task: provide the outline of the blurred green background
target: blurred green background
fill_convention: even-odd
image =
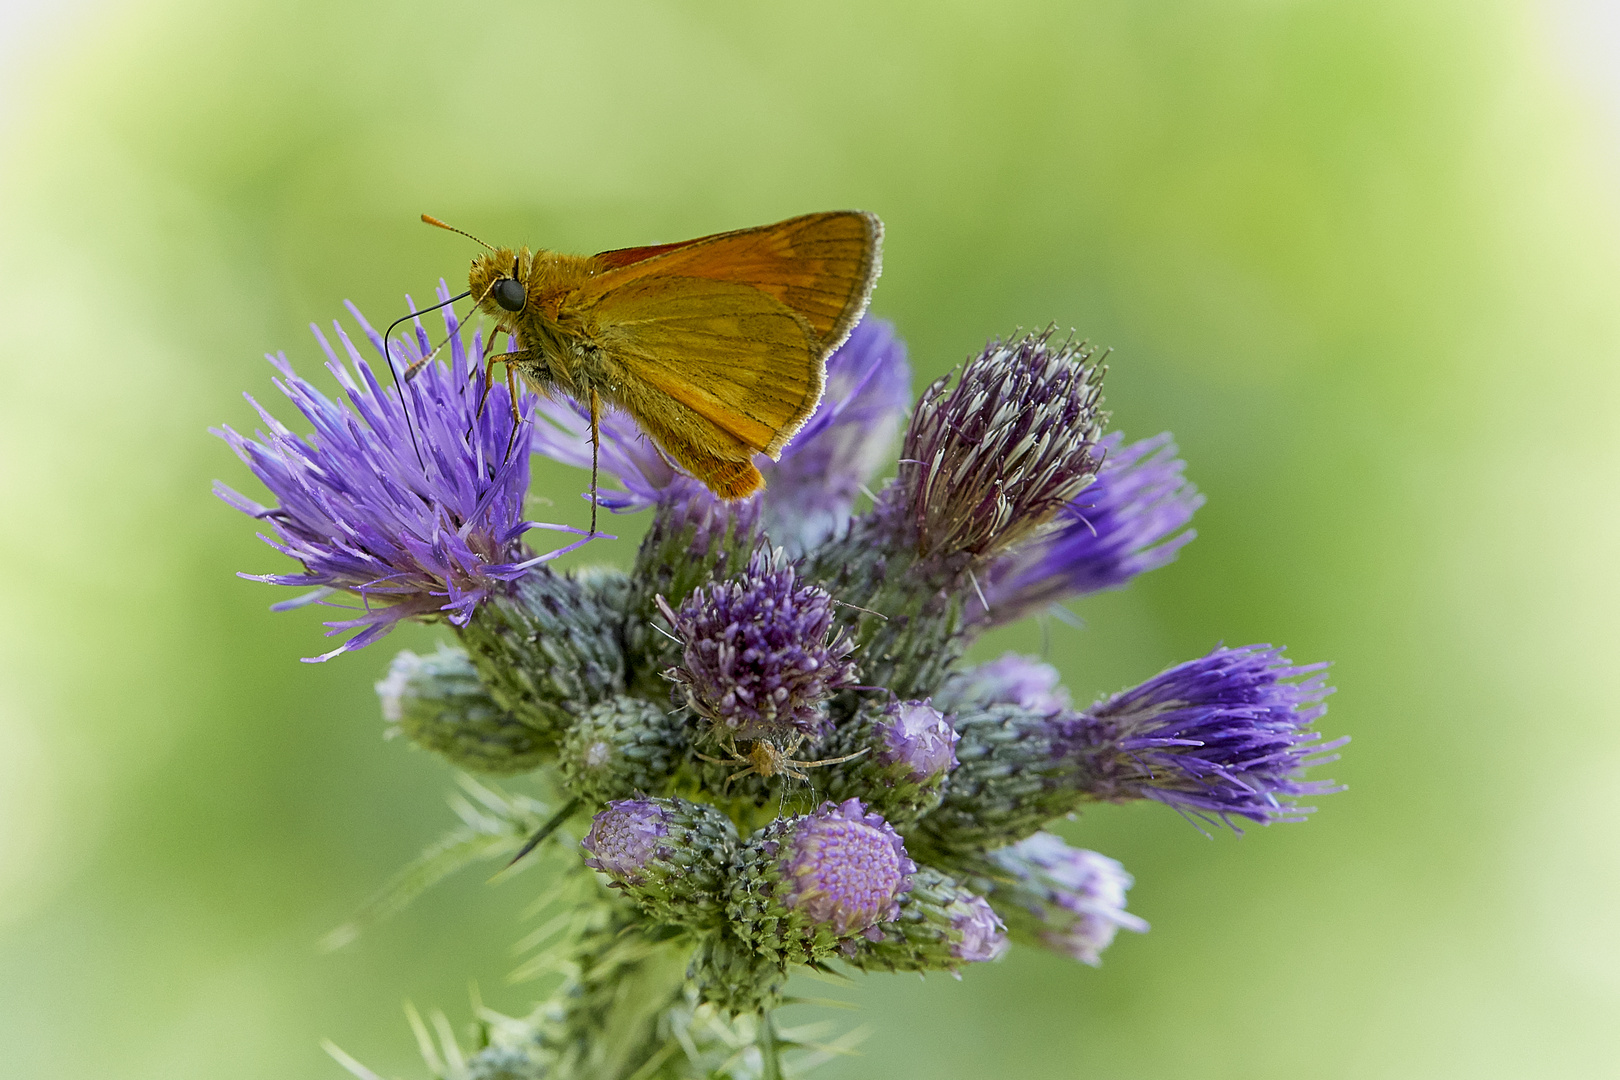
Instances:
[[[400,1010],[404,998],[467,1020],[471,981],[491,1006],[520,1013],[537,990],[505,981],[536,876],[493,887],[473,870],[336,955],[315,943],[449,823],[450,770],[402,743],[385,743],[371,686],[396,648],[430,643],[426,628],[319,666],[318,612],[267,613],[284,591],[232,577],[285,566],[207,486],[250,481],[208,425],[253,426],[241,390],[271,399],[267,350],[318,373],[308,322],[330,323],[350,297],[379,324],[466,267],[471,245],[415,221],[426,210],[491,239],[581,252],[665,241],[846,205],[878,211],[889,227],[884,270],[872,306],[909,340],[920,385],[1000,332],[1057,321],[1115,349],[1108,400],[1128,435],[1173,430],[1208,503],[1178,564],[1076,607],[1087,624],[1013,627],[979,650],[1046,649],[1082,702],[1225,643],[1286,643],[1296,659],[1336,661],[1327,733],[1355,738],[1330,775],[1351,784],[1308,823],[1206,838],[1160,806],[1099,808],[1065,832],[1126,863],[1151,934],[1122,936],[1098,971],[1028,950],[952,979],[864,978],[850,994],[876,1029],[860,1057],[826,1067],[825,1077],[1587,1077],[1610,1074],[1620,1050],[1620,842],[1614,822],[1620,743],[1607,669],[1619,644],[1615,497],[1620,476],[1620,128],[1578,66],[1598,41],[1577,8],[1488,1],[969,2],[365,4],[80,1],[61,11],[6,7],[0,88],[0,453],[5,581],[0,635],[0,1072],[8,1077],[337,1078],[323,1036],[387,1075],[424,1076]],[[551,468],[536,480],[551,517],[583,521],[582,476]],[[628,561],[641,518],[593,555]]]

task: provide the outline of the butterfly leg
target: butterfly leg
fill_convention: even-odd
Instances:
[[[469,374],[469,379],[476,373],[478,365],[487,362],[495,351],[497,337],[504,332],[500,327],[496,327],[490,334],[483,347],[477,362],[472,366],[472,370]]]
[[[523,421],[518,405],[519,393],[516,378],[516,370],[509,362],[506,366],[506,379],[512,416],[512,427],[503,460],[503,465],[509,460],[518,430]]]

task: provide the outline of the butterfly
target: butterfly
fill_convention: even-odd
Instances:
[[[516,345],[514,351],[487,354],[486,388],[496,362],[506,363],[509,386],[515,371],[540,393],[562,392],[588,408],[593,451],[592,528],[595,532],[596,461],[603,404],[625,411],[667,456],[725,500],[745,498],[765,486],[753,455],[775,459],[816,408],[823,391],[826,359],[847,337],[864,312],[880,269],[883,226],[875,214],[835,210],[671,244],[610,250],[586,257],[524,248],[495,248],[424,213],[423,221],[468,237],[488,249],[472,260],[468,294],[495,325],[489,342],[504,331]]]

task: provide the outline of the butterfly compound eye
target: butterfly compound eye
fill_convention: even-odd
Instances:
[[[512,278],[504,278],[495,283],[492,290],[493,295],[497,302],[503,309],[514,312],[522,310],[526,301],[526,290],[520,282]]]

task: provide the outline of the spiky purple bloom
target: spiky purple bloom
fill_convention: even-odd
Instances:
[[[936,699],[947,709],[969,703],[982,706],[1008,704],[1033,712],[1054,712],[1069,708],[1070,697],[1061,684],[1061,675],[1052,665],[1009,651],[998,659],[977,665],[953,676]]]
[[[835,629],[833,599],[823,588],[798,583],[794,567],[782,550],[759,548],[741,577],[694,591],[677,612],[659,597],[660,608],[683,641],[683,664],[672,676],[685,689],[694,708],[723,732],[739,740],[782,740],[798,735],[820,735],[828,726],[825,703],[830,693],[855,684],[856,666],[849,658],[855,646],[846,632]]]
[[[989,856],[1006,877],[995,893],[1006,911],[1049,948],[1092,966],[1099,966],[1102,952],[1112,943],[1120,927],[1142,934],[1150,929],[1147,922],[1125,910],[1126,893],[1134,881],[1118,861],[1085,849],[1072,848],[1056,835],[1042,832]]]
[[[1182,475],[1184,465],[1168,432],[1121,447],[1123,436],[1116,431],[1100,442],[1107,456],[1095,479],[1059,513],[1057,528],[998,560],[987,572],[982,586],[989,611],[976,602],[968,618],[994,625],[1009,623],[1065,598],[1122,586],[1136,575],[1168,564],[1197,533],[1185,528],[1204,499]]]
[[[584,861],[585,866],[602,872],[618,882],[632,885],[641,881],[646,864],[657,855],[668,829],[665,809],[653,800],[633,799],[612,802],[594,817],[589,831],[580,844],[588,854]]]
[[[875,757],[885,764],[903,764],[908,779],[920,783],[949,772],[957,765],[954,749],[959,737],[944,714],[926,702],[898,701],[890,704],[875,729],[881,744]]]
[[[958,905],[952,916],[952,925],[963,937],[950,948],[954,957],[966,962],[984,962],[997,959],[1006,952],[1010,944],[1002,921],[987,901],[980,897],[975,896]]]
[[[1089,793],[1100,799],[1150,798],[1204,819],[1217,818],[1235,828],[1234,816],[1265,824],[1301,820],[1311,809],[1284,800],[1342,790],[1331,781],[1305,781],[1299,777],[1303,769],[1337,759],[1332,752],[1349,738],[1326,743],[1309,726],[1327,711],[1322,699],[1332,692],[1321,672],[1327,664],[1290,666],[1280,648],[1258,645],[1239,648],[1218,648],[1207,656],[1172,667],[1139,686],[1096,704],[1082,714],[1055,720],[1058,739],[1084,767]]]
[[[585,539],[536,557],[520,540],[530,528],[579,531],[522,519],[528,477],[528,424],[513,432],[512,406],[504,385],[494,386],[480,412],[483,387],[453,312],[447,306],[443,316],[450,339],[450,362],[426,362],[405,388],[408,412],[394,387],[384,387],[341,326],[333,324],[350,363],[346,367],[319,329],[311,326],[344,395],[334,402],[295,374],[283,355],[268,358],[283,377],[274,382],[315,428],[308,439],[295,434],[249,396],[267,429],[250,438],[225,425],[216,430],[275,497],[277,505],[267,508],[216,481],[215,493],[227,503],[269,524],[276,537],[265,542],[304,565],[301,574],[240,575],[252,580],[317,589],[304,597],[275,605],[277,610],[323,601],[334,591],[352,592],[364,602],[360,616],[327,623],[329,636],[358,629],[341,647],[313,660],[322,660],[372,643],[404,618],[440,616],[464,626],[480,602],[533,568],[583,544]],[[396,364],[408,366],[426,356],[431,342],[418,322],[415,339],[396,349]],[[348,305],[379,355],[386,357],[381,336]],[[518,408],[531,409],[533,396],[523,395]],[[475,332],[472,353],[482,347]]]
[[[899,897],[907,891],[915,867],[897,833],[880,815],[867,812],[859,799],[850,798],[841,804],[825,803],[813,813],[790,821],[780,837],[778,854],[783,890],[778,899],[787,907],[803,914],[811,923],[824,927],[841,937],[856,934],[899,915]]]
[[[847,340],[827,361],[825,391],[817,410],[787,446],[778,462],[761,465],[767,486],[762,496],[767,533],[797,555],[840,533],[848,523],[856,498],[888,456],[900,422],[910,404],[910,371],[904,346],[889,323],[867,316],[854,329]]]
[[[897,480],[885,493],[883,511],[891,529],[924,556],[950,557],[959,553],[988,558],[1034,535],[1094,479],[1102,462],[1101,366],[1086,343],[1051,344],[1051,330],[1006,343],[994,342],[965,365],[953,387],[947,374],[924,391],[905,436]]]

